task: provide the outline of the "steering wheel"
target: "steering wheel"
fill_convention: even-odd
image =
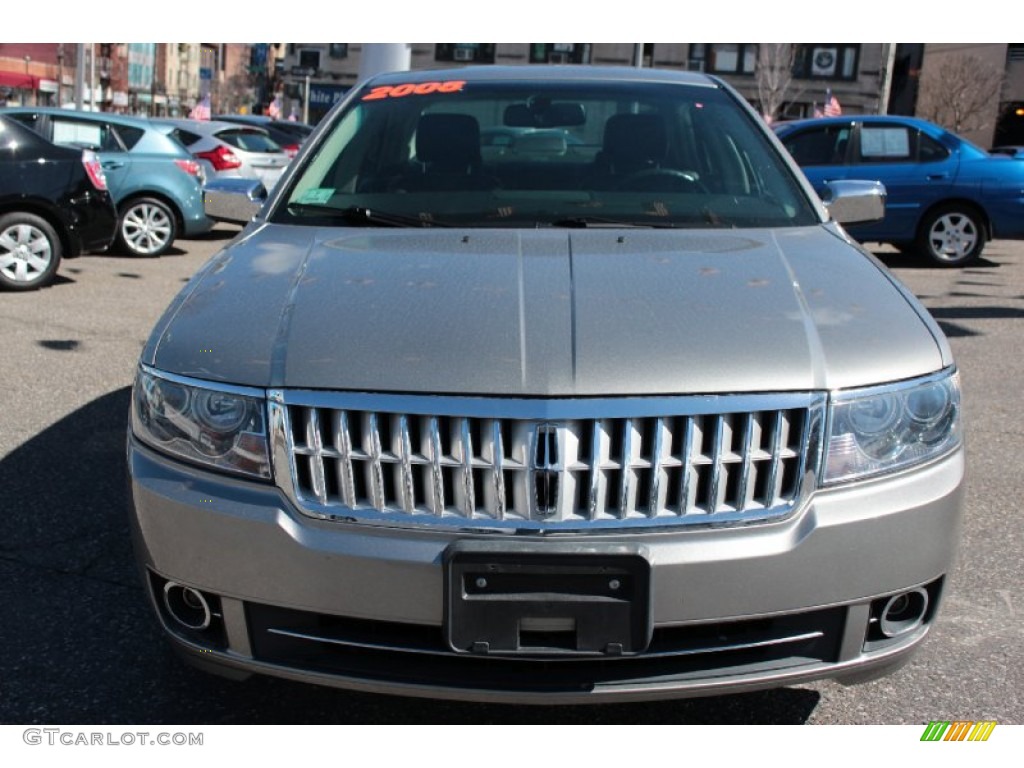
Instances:
[[[694,191],[705,193],[710,192],[699,179],[699,175],[693,171],[668,168],[649,168],[628,175],[617,185],[617,189],[624,191]]]

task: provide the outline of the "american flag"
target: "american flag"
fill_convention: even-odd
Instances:
[[[191,111],[189,117],[195,120],[205,120],[207,121],[211,119],[211,103],[209,93],[195,105],[195,106]]]
[[[282,114],[281,103],[281,97],[276,96],[267,109],[267,115],[273,119],[280,119]]]
[[[839,101],[829,88],[826,92],[826,99],[823,112],[825,117],[833,117],[842,115],[842,110]]]

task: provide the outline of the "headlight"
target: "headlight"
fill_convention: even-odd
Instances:
[[[846,391],[833,396],[829,421],[830,429],[823,479],[823,484],[833,484],[906,468],[938,457],[955,449],[962,441],[959,379],[955,372],[947,371],[924,379],[864,390]]]
[[[153,447],[185,459],[229,471],[261,478],[271,478],[264,401],[257,391],[233,387],[216,388],[218,385],[159,375],[145,368],[140,368],[133,391],[132,428],[137,438]]]

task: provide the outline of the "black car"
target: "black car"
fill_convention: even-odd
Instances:
[[[46,285],[54,278],[62,257],[72,257],[84,252],[105,249],[112,243],[116,233],[117,213],[110,196],[98,157],[92,151],[54,145],[30,129],[5,116],[0,116],[0,287],[11,290],[30,290]]]
[[[227,122],[231,122],[246,125],[254,125],[267,130],[273,140],[292,158],[296,155],[300,146],[313,131],[314,127],[304,123],[293,121],[273,119],[267,116],[253,115],[216,115],[211,119]]]

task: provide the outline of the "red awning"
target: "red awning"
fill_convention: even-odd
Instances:
[[[0,70],[0,86],[5,86],[10,88],[38,90],[40,77],[33,75],[9,71],[4,71]]]

